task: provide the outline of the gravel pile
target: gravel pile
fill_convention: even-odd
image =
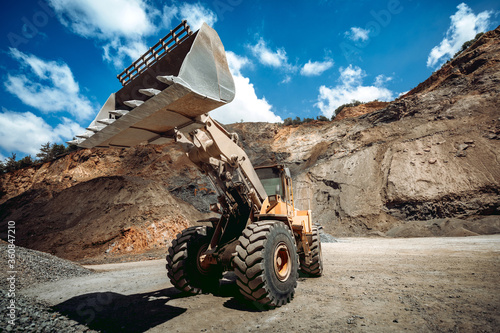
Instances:
[[[57,281],[63,279],[88,275],[93,272],[85,268],[70,261],[42,252],[21,247],[15,247],[16,260],[15,267],[17,274],[16,288],[21,288],[38,283]],[[6,276],[7,272],[3,270],[0,273],[1,279],[0,286],[4,291],[7,286]],[[0,241],[0,252],[6,255],[8,242]]]
[[[318,224],[314,224],[318,227],[319,235],[321,243],[333,243],[337,242],[337,239],[331,235],[325,232],[322,226]]]
[[[0,332],[68,332],[72,333],[85,332],[96,332],[76,321],[70,319],[53,310],[49,305],[22,295],[22,289],[34,284],[55,281],[68,278],[90,275],[91,271],[67,260],[62,259],[49,254],[20,247],[15,248],[16,261],[14,270],[18,272],[15,275],[15,297],[8,296],[10,283],[7,279],[9,277],[7,265],[2,266],[0,273]],[[10,305],[11,300],[15,300],[15,325],[9,324]],[[2,254],[3,260],[7,260],[8,243],[0,240],[0,250]]]

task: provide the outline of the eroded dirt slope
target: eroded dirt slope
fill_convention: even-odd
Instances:
[[[162,146],[138,147],[127,150],[123,149],[98,150],[94,149],[78,151],[52,162],[4,175],[0,181],[4,192],[0,209],[1,226],[11,219],[17,222],[17,245],[51,253],[64,258],[75,260],[86,260],[97,256],[134,254],[149,250],[160,249],[164,252],[170,241],[180,231],[206,215],[206,209],[204,196],[213,196],[213,190],[206,187],[206,182],[195,170],[184,155],[173,146]],[[193,204],[205,213],[199,212]]]

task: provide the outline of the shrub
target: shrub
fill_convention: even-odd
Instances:
[[[285,126],[295,125],[299,125],[304,123],[308,123],[312,122],[316,120],[321,121],[328,121],[330,120],[326,117],[322,115],[320,115],[315,118],[309,118],[309,117],[302,119],[301,118],[297,116],[295,119],[289,118],[284,119],[283,124]]]
[[[19,165],[17,161],[16,160],[16,154],[14,153],[12,153],[12,155],[6,159],[5,166],[5,171],[7,172],[11,172],[15,170],[19,169]]]
[[[475,38],[465,42],[464,43],[459,51],[454,55],[452,59],[455,58],[464,51],[477,41],[484,33],[483,32],[476,34]]]
[[[31,155],[27,155],[20,160],[16,162],[16,154],[14,153],[4,161],[0,161],[0,174],[13,171],[39,163],[49,162],[56,159],[60,156],[76,150],[79,148],[75,145],[71,145],[65,146],[61,144],[52,144],[49,142],[41,145],[40,152],[36,154],[36,159],[33,159]]]
[[[292,122],[292,125],[298,125],[302,123],[302,122],[301,118],[297,116]]]
[[[20,169],[25,167],[32,166],[34,163],[35,165],[35,160],[32,159],[31,155],[28,155],[26,156],[17,162],[17,166],[19,170]]]

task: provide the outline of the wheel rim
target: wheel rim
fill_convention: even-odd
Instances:
[[[206,260],[202,260],[206,257],[205,256],[204,252],[208,249],[208,244],[205,245],[200,247],[198,251],[197,258],[197,267],[199,272],[205,275],[207,275],[210,271],[210,266],[211,266]]]
[[[288,248],[284,242],[280,242],[277,246],[274,252],[274,270],[277,277],[281,282],[287,280],[291,273],[291,257]]]

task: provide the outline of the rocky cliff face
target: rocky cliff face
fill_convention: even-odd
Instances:
[[[500,232],[497,227],[483,228],[485,223],[497,226],[500,209],[500,28],[487,33],[462,54],[404,96],[391,103],[357,111],[341,121],[309,123],[297,126],[261,123],[241,123],[228,126],[229,130],[239,133],[241,143],[256,166],[274,163],[283,163],[290,167],[294,180],[294,193],[297,206],[311,209],[315,219],[334,235],[412,235],[405,227],[416,221],[455,218],[452,224],[442,222],[429,224],[435,229],[445,225],[456,225],[457,218],[481,224],[482,217],[489,216],[481,226],[466,234]],[[21,245],[48,251],[55,251],[63,257],[77,257],[82,248],[91,248],[96,253],[111,249],[131,226],[144,226],[144,231],[156,223],[181,225],[199,218],[207,211],[208,203],[216,201],[214,191],[175,145],[139,146],[131,149],[81,150],[49,163],[4,175],[0,179],[0,220],[18,220]]]
[[[356,106],[343,108],[335,118],[334,121],[339,121],[343,119],[348,118],[358,117],[368,113],[374,112],[382,109],[388,106],[391,103],[387,102],[374,101],[362,104]]]
[[[261,163],[280,161],[290,166],[295,176],[295,192],[298,205],[312,209],[317,220],[331,233],[348,235],[386,232],[395,227],[414,220],[427,220],[452,217],[465,218],[500,214],[500,108],[500,28],[484,36],[457,58],[450,62],[413,90],[381,109],[361,116],[328,123],[305,124],[300,126],[279,127],[275,125],[237,124],[232,126],[244,138],[243,143],[254,161]]]
[[[499,188],[500,175],[497,157],[500,151],[500,145],[495,133],[499,128],[499,114],[490,109],[484,113],[451,119],[434,120],[434,115],[424,114],[387,123],[380,122],[374,125],[366,118],[324,125],[318,124],[309,124],[296,127],[281,128],[269,148],[272,153],[262,151],[263,145],[257,145],[260,149],[254,152],[249,144],[246,149],[251,152],[251,158],[261,164],[282,162],[291,167],[294,178],[295,197],[299,206],[312,209],[317,220],[330,232],[337,235],[358,235],[378,231],[384,233],[394,227],[412,220],[426,220],[448,217],[464,217],[498,214],[500,205]],[[484,122],[477,119],[486,115]]]

